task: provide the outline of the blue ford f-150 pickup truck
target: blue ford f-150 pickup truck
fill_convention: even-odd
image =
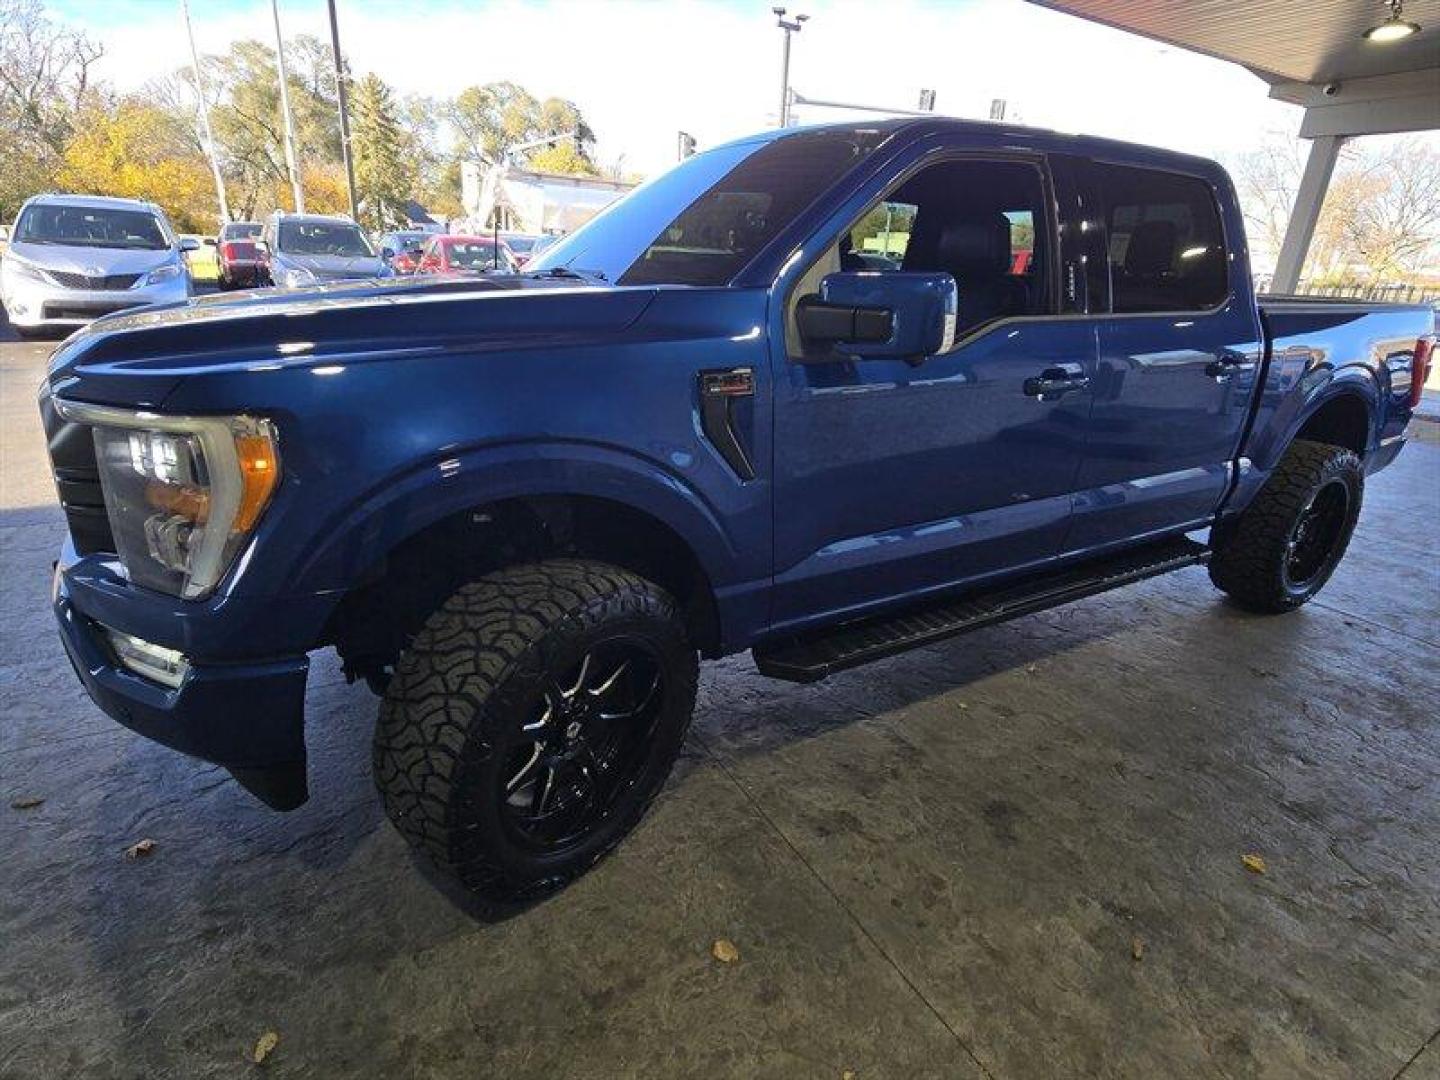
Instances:
[[[303,711],[309,652],[329,646],[383,698],[374,739],[374,774],[389,816],[410,841],[483,897],[536,897],[583,872],[634,826],[666,778],[688,728],[699,659],[751,650],[761,673],[800,682],[1012,617],[1206,560],[1215,585],[1254,612],[1287,612],[1316,594],[1341,558],[1359,512],[1365,477],[1394,459],[1423,384],[1434,324],[1426,308],[1254,297],[1240,211],[1225,171],[1206,160],[1113,142],[997,125],[926,119],[790,130],[730,143],[684,161],[539,256],[525,274],[480,280],[404,279],[204,299],[102,319],[58,348],[40,398],[69,535],[55,572],[54,609],[67,651],[92,698],[122,725],[223,766],[272,807],[292,809],[307,797]]]

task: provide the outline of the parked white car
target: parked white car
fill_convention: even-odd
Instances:
[[[73,328],[102,315],[134,307],[186,300],[191,294],[191,284],[181,254],[198,246],[194,241],[180,241],[162,211],[153,204],[135,200],[95,196],[43,195],[31,198],[22,206],[0,265],[0,297],[11,325],[23,336]]]

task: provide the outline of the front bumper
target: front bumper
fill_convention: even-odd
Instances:
[[[120,667],[104,638],[97,607],[89,604],[85,580],[72,578],[70,566],[56,564],[51,603],[64,647],[89,696],[104,712],[129,729],[166,746],[226,767],[240,783],[273,808],[289,811],[307,799],[303,724],[304,696],[309,661],[305,655],[239,663],[194,662],[181,685],[173,690]],[[115,624],[119,621],[108,615],[110,627],[143,636],[139,628]]]
[[[183,274],[155,285],[114,290],[94,290],[74,289],[5,273],[3,302],[11,325],[28,328],[73,328],[87,324],[100,316],[147,305],[172,303],[188,299],[191,293],[188,277]]]

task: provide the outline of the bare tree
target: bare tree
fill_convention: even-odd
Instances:
[[[74,118],[92,94],[92,68],[104,50],[83,34],[48,21],[39,0],[0,0],[0,128],[7,136],[0,140],[0,216],[8,218],[28,194],[49,184],[73,129]]]
[[[1422,139],[1373,144],[1357,141],[1345,145],[1332,179],[1305,263],[1310,276],[1380,279],[1410,276],[1435,259],[1440,243],[1440,150]],[[1251,240],[1257,251],[1274,258],[1283,240],[1304,166],[1304,144],[1292,133],[1275,132],[1260,147],[1240,157],[1233,165],[1236,185]]]

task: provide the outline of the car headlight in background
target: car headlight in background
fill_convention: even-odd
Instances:
[[[40,268],[12,254],[7,254],[3,260],[4,267],[17,276],[29,280],[51,284],[49,279]]]
[[[181,266],[177,263],[167,263],[149,272],[144,279],[145,285],[153,285],[177,278],[181,273]]]
[[[132,583],[189,599],[200,599],[213,592],[249,538],[279,483],[280,465],[276,432],[269,421],[250,417],[174,417],[56,400],[56,408],[65,419],[93,425],[97,462],[108,518],[119,557]]]
[[[315,284],[317,280],[314,274],[308,269],[301,267],[290,267],[282,270],[282,281],[285,286],[295,288]]]

